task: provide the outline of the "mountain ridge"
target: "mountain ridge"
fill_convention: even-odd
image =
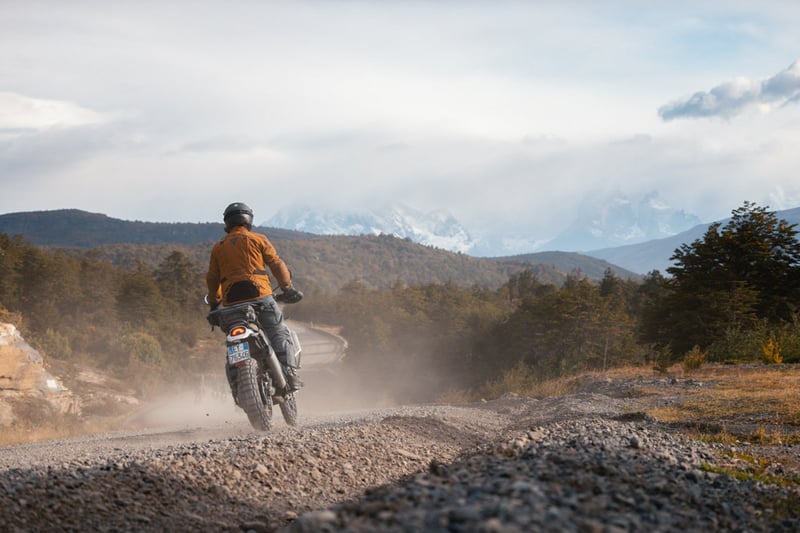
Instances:
[[[674,235],[701,222],[698,217],[671,207],[662,199],[656,190],[633,198],[623,193],[601,194],[583,203],[568,226],[551,239],[535,237],[532,233],[503,226],[499,228],[481,227],[471,231],[450,213],[443,210],[424,212],[398,202],[366,207],[341,209],[297,203],[282,208],[263,224],[271,227],[304,231],[320,235],[372,235],[389,234],[423,244],[480,257],[512,256],[547,250],[556,250],[578,252],[640,242]],[[559,219],[552,221],[555,227],[565,221]]]
[[[660,196],[657,191],[653,191],[638,198],[633,198],[620,194],[600,202],[586,203],[579,211],[579,215],[570,225],[555,238],[544,245],[551,249],[566,249],[583,252],[587,250],[634,244],[673,236],[702,223],[700,218],[683,210],[670,207]]]
[[[407,284],[445,283],[450,282],[466,286],[476,285],[497,288],[507,281],[509,276],[526,268],[533,270],[543,283],[560,284],[575,268],[577,253],[559,252],[553,255],[503,258],[480,258],[423,245],[389,235],[347,236],[322,236],[288,230],[257,227],[256,230],[267,234],[296,273],[299,282],[326,290],[337,290],[351,281],[358,280],[377,288],[389,288],[398,281]],[[177,248],[199,265],[206,263],[212,245],[224,235],[222,224],[206,223],[165,223],[121,221],[104,215],[76,210],[54,210],[0,215],[0,232],[10,235],[21,234],[29,244],[60,249],[79,255],[89,252],[95,257],[130,266],[141,260],[153,268]],[[638,275],[601,259],[581,256],[581,272],[591,279],[600,279],[608,269],[625,279]]]
[[[390,234],[400,238],[408,238],[417,243],[444,249],[454,252],[468,253],[475,248],[476,242],[462,224],[446,211],[441,210],[425,213],[399,203],[385,206],[344,211],[296,204],[280,210],[262,225],[298,231],[307,230],[311,233],[319,235],[373,235]]]
[[[47,246],[62,246],[88,248],[111,244],[177,244],[188,245],[219,240],[224,233],[223,223],[201,222],[196,223],[182,222],[156,222],[130,221],[110,217],[104,214],[89,212],[77,209],[59,209],[55,210],[17,212],[0,215],[0,231],[9,235],[22,234],[32,244]],[[306,238],[311,235],[301,232],[270,227],[271,236],[285,240],[292,240]],[[55,222],[60,218],[63,223],[55,227]],[[123,239],[118,238],[120,234],[126,235]]]
[[[602,259],[639,274],[644,274],[657,270],[663,273],[667,268],[673,264],[669,259],[682,244],[690,244],[696,240],[701,239],[711,225],[717,222],[724,226],[731,218],[727,218],[722,220],[705,224],[700,224],[680,233],[669,237],[629,245],[586,251],[585,255]],[[800,224],[800,207],[775,212],[777,218],[785,220],[791,224]]]

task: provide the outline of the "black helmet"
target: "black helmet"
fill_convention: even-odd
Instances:
[[[249,231],[252,227],[253,219],[253,210],[246,204],[237,202],[229,205],[225,210],[223,215],[223,219],[225,223],[225,231],[229,233],[233,227],[240,226],[245,226]]]

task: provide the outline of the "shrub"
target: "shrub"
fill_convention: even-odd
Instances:
[[[136,361],[147,364],[159,366],[163,363],[164,357],[162,348],[158,340],[150,334],[143,332],[132,332],[122,336],[118,348],[126,362],[129,363]]]
[[[800,333],[794,331],[781,336],[780,342],[781,354],[784,363],[800,363]]]
[[[766,324],[762,324],[753,329],[742,330],[740,329],[729,329],[722,338],[707,347],[707,360],[715,362],[721,362],[725,363],[730,362],[753,361],[761,359],[761,349],[769,335]]]
[[[485,385],[486,395],[491,398],[497,398],[508,392],[524,395],[529,394],[537,380],[536,376],[532,368],[520,361],[516,363],[513,367],[505,371],[499,379],[490,381]]]
[[[46,356],[61,359],[70,359],[73,353],[71,346],[70,340],[67,336],[48,327],[43,336],[36,342],[36,348]]]
[[[653,367],[654,372],[657,372],[663,374],[667,373],[673,362],[673,358],[672,351],[670,346],[665,346],[654,354]]]
[[[684,357],[682,364],[684,370],[689,371],[700,369],[706,361],[706,353],[700,349],[699,345],[695,345]]]
[[[800,362],[800,320],[796,317],[792,321],[784,324],[777,333],[776,337],[780,347],[780,355],[784,363],[796,363]]]
[[[778,342],[771,338],[761,347],[761,351],[764,359],[768,364],[781,364],[783,360],[781,353],[781,348]]]

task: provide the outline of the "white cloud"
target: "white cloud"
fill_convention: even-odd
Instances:
[[[11,92],[0,92],[0,132],[39,130],[54,128],[66,128],[82,126],[103,124],[109,120],[108,116],[80,106],[72,102],[66,101],[33,98]]]
[[[659,110],[659,114],[664,121],[682,118],[715,117],[729,118],[740,113],[748,107],[759,105],[762,109],[767,110],[794,102],[800,99],[800,59],[781,72],[765,80],[755,80],[741,77],[729,82],[723,83],[706,92],[697,92],[687,99],[679,100],[663,106]]]
[[[799,198],[794,171],[800,164],[796,147],[800,118],[791,103],[796,74],[791,68],[763,81],[752,79],[759,68],[775,73],[795,57],[800,44],[798,11],[788,3],[774,2],[767,11],[760,2],[675,2],[656,6],[634,2],[490,1],[481,2],[318,0],[243,2],[235,10],[219,2],[125,2],[40,0],[36,2],[0,2],[0,137],[0,182],[16,192],[0,197],[0,213],[39,207],[102,210],[120,218],[177,221],[218,220],[220,210],[247,191],[262,220],[283,204],[318,200],[339,205],[381,203],[397,198],[420,210],[448,209],[472,230],[496,224],[532,240],[549,238],[587,196],[618,189],[632,196],[658,189],[667,202],[703,217],[725,216],[745,199],[759,201],[782,186],[784,202]],[[715,87],[694,101],[695,114],[738,116],[736,121],[662,121],[657,108],[688,87]],[[719,85],[733,72],[750,73],[752,77]],[[758,113],[759,105],[785,106],[781,113]]]

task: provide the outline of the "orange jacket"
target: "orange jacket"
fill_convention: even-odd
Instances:
[[[252,232],[243,226],[236,226],[212,248],[208,272],[206,277],[209,301],[213,303],[222,301],[225,305],[239,301],[254,300],[272,294],[271,282],[266,268],[268,267],[282,289],[291,286],[291,275],[289,269],[278,255],[275,248],[264,235]]]

